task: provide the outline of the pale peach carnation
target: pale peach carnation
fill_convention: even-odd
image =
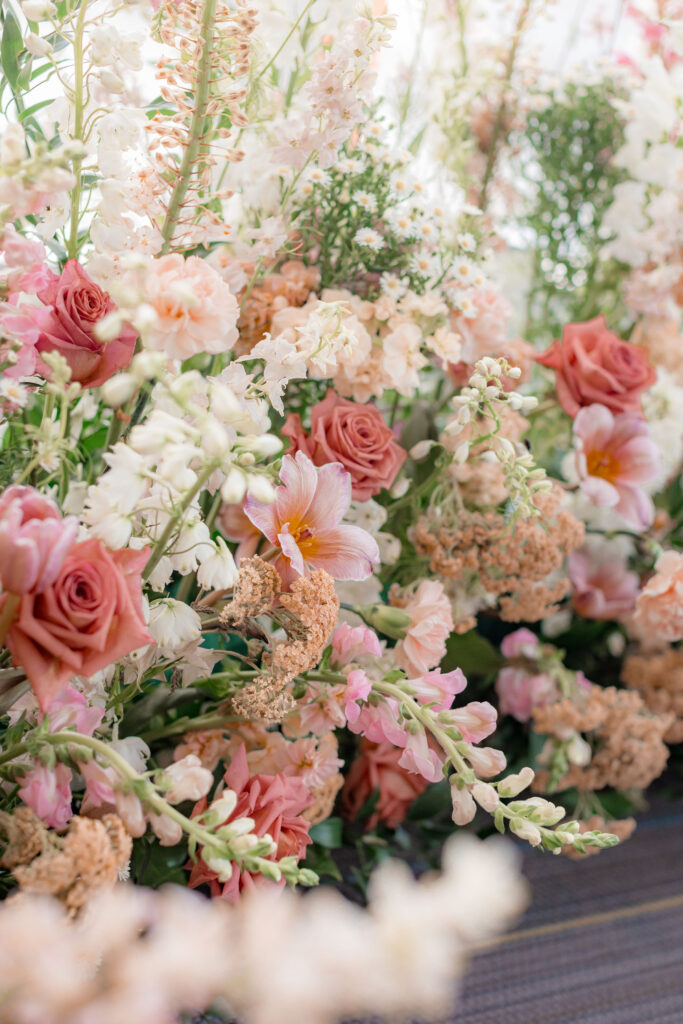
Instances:
[[[229,287],[213,267],[204,260],[191,256],[186,259],[179,253],[165,255],[153,261],[145,281],[145,299],[155,311],[157,320],[145,340],[147,347],[167,354],[170,358],[184,360],[199,353],[221,353],[229,350],[237,340],[238,303]]]
[[[639,633],[656,635],[658,640],[671,643],[683,639],[683,554],[672,551],[665,551],[656,563],[656,573],[649,581],[638,597],[633,622]]]
[[[395,660],[398,666],[406,671],[410,677],[421,676],[440,663],[446,652],[446,641],[454,627],[450,602],[441,583],[434,580],[423,580],[412,597],[406,603],[390,594],[392,604],[400,603],[411,616],[412,622],[404,638],[397,643],[395,650]]]

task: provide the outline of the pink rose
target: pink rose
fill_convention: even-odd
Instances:
[[[302,449],[318,467],[333,462],[340,462],[351,477],[353,499],[363,501],[391,486],[406,458],[406,453],[394,440],[394,436],[378,409],[372,404],[359,404],[341,397],[329,388],[325,399],[313,407],[311,414],[311,434],[306,433],[297,414],[288,415],[282,433],[291,440],[290,454]]]
[[[38,594],[22,594],[17,615],[8,632],[6,642],[15,664],[22,666],[43,710],[75,674],[88,677],[130,652],[153,641],[145,627],[142,610],[141,572],[147,560],[148,550],[135,551],[127,549],[110,551],[98,540],[92,539],[75,545],[65,559],[54,583]],[[0,598],[0,610],[8,598],[4,593]]]
[[[310,791],[301,778],[286,775],[280,772],[274,775],[258,774],[250,777],[245,744],[241,744],[224,775],[225,784],[238,796],[236,807],[225,823],[244,817],[252,818],[255,824],[254,834],[258,836],[269,834],[277,845],[275,853],[270,859],[279,860],[293,855],[298,862],[304,855],[306,846],[312,842],[308,834],[310,823],[300,815],[311,803]],[[219,896],[236,903],[241,892],[266,881],[262,875],[242,870],[235,864],[232,876],[227,883],[221,884],[213,871],[199,858],[192,866],[188,884],[191,889],[208,882],[213,897]],[[201,813],[206,808],[206,797],[195,806],[193,814]]]
[[[561,341],[556,340],[547,351],[535,357],[538,362],[555,370],[557,395],[564,410],[573,418],[582,407],[596,403],[603,405],[615,413],[640,412],[640,393],[650,387],[656,379],[656,371],[650,364],[647,352],[644,348],[621,339],[606,328],[605,316],[601,315],[584,323],[568,324],[563,329]]]
[[[98,339],[95,333],[96,324],[115,309],[114,301],[86,273],[76,260],[68,260],[60,276],[51,273],[47,282],[36,294],[45,307],[22,307],[40,331],[36,347],[38,353],[57,351],[65,358],[71,368],[72,378],[84,387],[100,386],[115,373],[128,365],[133,356],[137,334],[131,326],[124,326],[117,338],[106,342]]]
[[[637,573],[628,571],[626,562],[609,550],[605,552],[605,557],[600,557],[599,551],[582,550],[571,553],[568,559],[568,568],[573,590],[572,595],[573,607],[578,614],[586,618],[598,620],[620,619],[630,615],[634,609],[639,586],[639,578]]]
[[[351,765],[342,794],[342,815],[352,821],[374,793],[378,790],[378,799],[373,812],[366,824],[366,829],[372,829],[380,822],[384,822],[391,828],[396,828],[403,820],[412,803],[426,788],[428,783],[422,775],[413,773],[401,767],[399,762],[404,752],[387,742],[376,744],[364,739],[360,745],[360,754]]]
[[[73,545],[78,531],[78,521],[72,517],[62,518],[57,506],[50,500],[31,487],[14,485],[7,488],[0,497],[0,580],[4,591],[16,594],[41,591],[55,580],[66,556]]]

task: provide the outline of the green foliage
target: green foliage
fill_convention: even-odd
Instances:
[[[623,140],[623,126],[616,114],[608,81],[593,85],[567,84],[561,97],[552,97],[546,109],[529,112],[521,145],[525,163],[520,173],[534,186],[534,196],[523,224],[535,237],[532,284],[528,295],[526,339],[546,344],[559,334],[564,323],[588,319],[602,312],[612,322],[619,322],[625,315],[620,286],[623,276],[619,263],[601,260],[600,253],[607,233],[603,225],[604,216],[612,201],[614,187],[621,179],[621,172],[610,162]]]
[[[459,667],[467,677],[485,677],[492,678],[501,666],[504,660],[500,652],[484,637],[475,630],[462,634],[452,633],[447,643],[447,653],[441,664],[442,671],[451,671]]]

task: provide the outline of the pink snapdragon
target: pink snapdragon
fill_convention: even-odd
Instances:
[[[458,668],[452,671],[444,673],[439,669],[429,672],[418,678],[409,680],[408,685],[413,687],[418,702],[423,705],[430,704],[435,711],[444,711],[450,709],[455,695],[463,691],[467,685],[467,681],[461,670]]]
[[[72,816],[71,799],[71,771],[66,765],[59,763],[52,769],[40,762],[36,762],[25,775],[18,794],[27,806],[50,827],[60,829],[64,828]]]
[[[521,628],[506,635],[501,644],[501,651],[506,658],[513,658],[522,656],[533,657],[538,649],[539,643],[539,638],[530,630],[526,628]]]
[[[331,663],[336,666],[343,666],[353,662],[359,662],[367,656],[373,656],[380,657],[382,652],[379,640],[375,632],[364,624],[353,627],[347,623],[342,623],[335,631],[332,640],[332,652]]]
[[[613,507],[628,525],[638,530],[648,528],[654,517],[654,508],[651,498],[641,489],[642,485],[656,478],[660,471],[661,458],[658,448],[649,437],[647,423],[634,413],[626,412],[615,415],[605,405],[593,404],[580,409],[574,421],[574,434],[576,445],[576,463],[581,489],[597,507]]]
[[[443,771],[446,761],[445,755],[440,756],[430,744],[424,731],[419,729],[408,732],[406,744],[398,763],[402,767],[421,776],[429,782],[436,783],[443,779]]]
[[[361,715],[361,706],[356,702],[360,701],[366,702],[372,687],[371,681],[361,667],[348,671],[346,689],[344,695],[344,711],[347,723],[355,723]]]
[[[55,581],[66,556],[74,544],[78,530],[78,521],[72,517],[62,518],[56,505],[33,488],[25,486],[14,485],[7,488],[0,497],[0,580],[4,591],[17,594],[39,593]]]
[[[447,720],[448,725],[457,729],[461,734],[464,740],[469,743],[478,743],[494,732],[497,724],[497,710],[488,702],[473,701],[462,707],[454,708],[442,713],[442,718]]]
[[[363,580],[372,574],[373,566],[379,562],[379,551],[375,540],[361,527],[340,524],[351,502],[351,478],[339,463],[331,463],[318,469],[302,451],[293,456],[284,456],[280,473],[282,486],[276,488],[274,504],[265,505],[248,498],[243,509],[250,520],[280,552],[274,564],[286,585],[306,574],[308,567],[326,570],[336,580]]]

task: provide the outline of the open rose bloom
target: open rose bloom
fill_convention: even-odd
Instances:
[[[453,1020],[452,998],[472,950],[494,944],[523,904],[523,886],[504,851],[518,841],[575,859],[576,885],[611,872],[610,848],[633,827],[609,815],[631,802],[634,821],[683,734],[683,148],[683,0],[613,0],[623,74],[589,25],[607,4],[465,2],[251,3],[247,0],[21,0],[3,5],[0,62],[6,79],[0,133],[0,870],[0,1024],[156,1024],[203,1019],[209,1006],[245,1024],[330,1024],[351,1020]],[[500,1022],[564,1019],[562,1003],[536,1005],[532,972],[550,973],[542,952],[511,982],[499,957],[494,987],[477,957],[472,992],[497,995]],[[546,30],[569,59],[558,68],[538,41],[539,12]],[[405,138],[395,129],[395,95],[405,97]],[[596,876],[581,860],[600,852]],[[436,123],[448,144],[432,146]],[[578,986],[566,976],[567,1004]]]

